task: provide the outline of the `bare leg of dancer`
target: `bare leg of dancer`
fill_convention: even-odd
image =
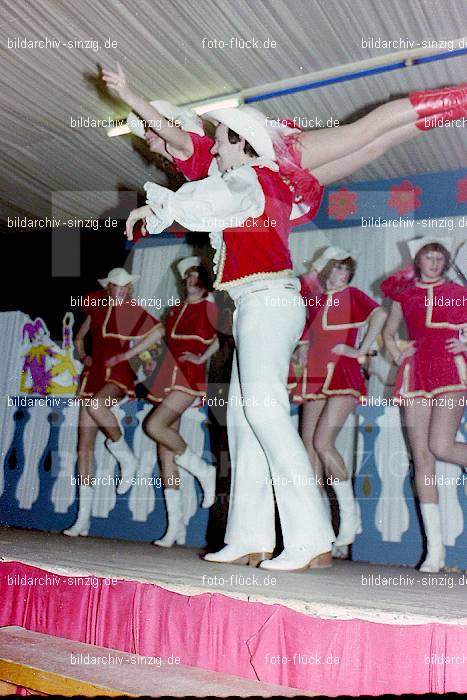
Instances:
[[[327,476],[340,481],[345,481],[349,479],[349,475],[348,470],[340,454],[335,447],[335,442],[339,433],[348,417],[355,410],[355,399],[351,396],[341,396],[337,397],[331,397],[326,401],[326,405],[319,420],[314,437],[314,446],[324,467]]]
[[[301,421],[300,432],[304,443],[312,466],[316,476],[317,484],[320,489],[324,489],[324,470],[323,465],[314,445],[314,440],[316,428],[326,404],[326,399],[321,400],[307,401],[302,405]]]
[[[465,403],[467,399],[467,393],[453,392],[440,395],[440,398],[446,398],[450,404],[452,400],[452,409],[450,405],[440,406],[435,404],[432,409],[429,439],[429,445],[430,451],[434,454],[437,459],[450,463],[457,464],[463,467],[467,467],[467,444],[457,441],[456,437],[465,408]]]
[[[384,104],[352,124],[317,130],[305,131],[300,136],[300,140],[302,155],[301,165],[307,169],[313,170],[319,166],[339,159],[367,147],[382,136],[389,136],[392,131],[398,130],[402,126],[409,125],[413,126],[413,136],[418,129],[414,126],[419,116],[408,98],[401,98]],[[406,138],[410,138],[409,131]]]
[[[120,387],[112,383],[108,383],[103,386],[101,390],[95,394],[93,398],[97,400],[97,405],[87,407],[88,412],[96,424],[111,441],[116,442],[123,436],[118,422],[110,407],[111,406],[105,404],[111,402],[115,406],[125,395],[125,391]]]
[[[358,151],[347,155],[341,158],[316,167],[312,169],[312,174],[318,179],[321,184],[326,185],[337,181],[352,174],[360,168],[375,160],[391,148],[396,145],[415,137],[421,136],[424,132],[417,129],[412,123],[394,130],[383,135]]]
[[[199,481],[204,493],[202,507],[209,508],[215,501],[215,468],[206,462],[191,450],[174,427],[174,424],[193,403],[194,397],[184,392],[175,390],[170,392],[163,402],[148,415],[144,421],[143,428],[149,437],[175,453],[174,461],[180,467],[193,474]]]
[[[435,483],[435,456],[431,451],[429,445],[430,428],[432,409],[429,405],[423,405],[422,399],[415,399],[414,405],[406,406],[404,411],[406,428],[415,469],[415,483],[417,495],[421,503],[427,503],[438,504],[438,492]]]
[[[115,406],[125,395],[125,391],[120,387],[112,383],[108,383],[103,386],[101,390],[95,394],[93,398],[97,399],[97,405],[88,407],[89,414],[98,426],[107,437],[106,446],[119,463],[121,468],[121,480],[116,493],[123,494],[127,492],[131,486],[131,482],[137,469],[138,465],[137,459],[128,445],[125,441],[118,422],[109,405]]]
[[[167,512],[168,526],[165,535],[160,539],[152,543],[158,546],[169,547],[176,543],[181,545],[185,544],[186,538],[186,527],[184,522],[180,488],[179,469],[174,460],[175,453],[160,443],[158,443],[158,455],[161,472],[164,485],[164,493]],[[181,419],[177,419],[171,427],[178,432]]]
[[[169,393],[162,403],[152,410],[147,416],[143,424],[143,428],[148,436],[156,442],[177,455],[181,455],[185,450],[187,446],[180,434],[175,426],[180,419],[182,414],[193,404],[194,397],[185,392],[174,390]]]
[[[430,449],[430,427],[432,419],[432,407],[422,405],[422,399],[417,399],[414,405],[405,408],[405,421],[415,468],[415,481],[425,533],[427,540],[427,556],[420,568],[421,571],[436,573],[444,566],[444,558],[445,554],[442,536],[440,512],[438,501],[438,491],[435,480],[436,468],[435,456]]]
[[[79,492],[79,500],[78,517],[72,527],[63,532],[69,536],[87,535],[89,530],[91,514],[93,491],[90,480],[92,476],[95,442],[98,430],[98,426],[88,413],[86,408],[81,405],[79,413],[78,434],[78,443],[77,448],[78,456]]]
[[[99,428],[88,412],[86,408],[82,406],[79,412],[78,435],[78,444],[77,448],[78,454],[78,473],[80,477],[80,481],[85,483],[89,482],[92,472],[95,444],[97,433]]]
[[[353,490],[352,477],[335,445],[336,440],[339,433],[348,417],[355,410],[355,399],[351,396],[329,397],[318,423],[314,437],[314,447],[324,467],[326,476],[332,478],[332,485],[339,505],[340,519],[339,533],[335,543],[336,548],[352,544],[359,529],[358,512]]]

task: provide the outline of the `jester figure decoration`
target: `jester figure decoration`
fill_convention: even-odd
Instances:
[[[22,343],[25,348],[19,389],[20,393],[24,393],[43,396],[48,395],[73,395],[77,392],[79,374],[80,370],[73,358],[73,337],[72,333],[74,318],[72,312],[67,312],[63,318],[62,329],[62,348],[52,341],[47,327],[41,318],[36,318],[34,322],[28,322],[23,325],[22,332]]]

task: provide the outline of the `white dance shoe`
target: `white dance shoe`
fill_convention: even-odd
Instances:
[[[167,511],[168,525],[165,535],[160,539],[151,543],[157,546],[167,548],[171,547],[175,544],[184,545],[186,540],[186,527],[183,519],[181,497],[180,491],[173,489],[165,489],[164,493]]]
[[[244,547],[239,547],[235,545],[229,544],[219,551],[219,552],[206,554],[203,559],[206,561],[216,563],[247,565],[257,567],[262,561],[271,559],[272,555],[272,552],[252,552]]]
[[[107,448],[119,463],[121,470],[121,479],[116,492],[120,495],[125,494],[132,486],[132,480],[134,477],[138,468],[138,461],[134,454],[122,435],[117,442],[107,439],[105,443]]]
[[[79,485],[79,498],[78,517],[74,524],[69,528],[63,531],[63,534],[71,537],[80,536],[87,536],[89,532],[93,494],[93,488],[90,486]]]
[[[316,547],[297,546],[285,548],[280,555],[269,561],[263,561],[260,565],[261,569],[273,571],[280,571],[299,572],[315,568],[329,568],[332,564],[332,554],[331,550],[323,552],[316,551]]]
[[[338,536],[334,543],[335,547],[342,547],[353,543],[357,534],[361,531],[361,524],[357,504],[355,499],[351,478],[345,481],[333,482],[332,485],[339,505],[340,519],[340,524]]]
[[[439,504],[429,503],[420,503],[420,507],[427,541],[427,556],[419,569],[421,572],[434,573],[438,573],[445,565],[445,548],[442,539],[441,521]]]
[[[216,481],[216,471],[215,467],[209,464],[195,453],[187,446],[184,452],[180,455],[176,455],[174,459],[175,463],[193,475],[200,483],[203,493],[202,508],[209,508],[214,504],[216,495],[215,493]]]

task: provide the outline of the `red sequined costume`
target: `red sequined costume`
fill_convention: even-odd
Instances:
[[[336,395],[352,395],[357,400],[366,395],[366,386],[361,366],[357,359],[334,354],[331,349],[338,344],[345,344],[355,348],[359,328],[368,322],[371,315],[379,306],[376,302],[358,288],[347,286],[335,291],[310,294],[306,286],[306,279],[302,281],[301,292],[307,306],[308,317],[301,341],[308,341],[307,365],[302,376],[297,379],[292,371],[288,380],[294,402],[299,403],[309,400],[323,399]]]
[[[182,306],[174,307],[169,311],[165,323],[165,338],[167,347],[162,362],[155,379],[148,392],[147,399],[154,403],[161,402],[171,390],[177,390],[185,392],[196,397],[205,396],[207,386],[206,363],[198,364],[188,361],[179,362],[180,355],[186,351],[201,356],[216,338],[218,308],[210,294],[201,300],[193,302],[185,302]]]
[[[466,360],[463,353],[451,354],[446,349],[446,341],[450,339],[458,339],[460,329],[467,327],[467,293],[464,287],[448,280],[443,280],[433,283],[424,283],[417,281],[402,283],[396,275],[388,278],[381,285],[382,292],[388,297],[400,303],[410,340],[415,341],[417,352],[410,357],[406,358],[398,369],[394,394],[396,398],[427,397],[446,392],[467,390]]]
[[[112,367],[105,367],[105,361],[114,356],[126,352],[130,347],[130,341],[139,341],[160,324],[159,320],[148,313],[132,299],[124,300],[122,305],[114,305],[114,300],[109,298],[105,290],[86,295],[82,307],[86,314],[90,316],[91,322],[90,328],[92,348],[92,363],[91,367],[85,367],[81,375],[79,391],[79,396],[92,396],[97,392],[107,383],[111,383],[123,388],[128,396],[134,397],[135,375],[128,361],[124,361]]]

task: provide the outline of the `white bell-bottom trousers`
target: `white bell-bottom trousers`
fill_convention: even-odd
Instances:
[[[274,497],[277,504],[285,547],[306,546],[328,551],[335,536],[316,483],[306,450],[290,415],[290,404],[286,386],[291,355],[304,327],[305,309],[298,291],[299,285],[296,279],[256,283],[247,287],[247,291],[234,299],[236,306],[233,319],[233,333],[236,345],[229,393],[227,417],[228,435],[232,470],[229,512],[225,542],[256,552],[273,550],[275,545]]]

